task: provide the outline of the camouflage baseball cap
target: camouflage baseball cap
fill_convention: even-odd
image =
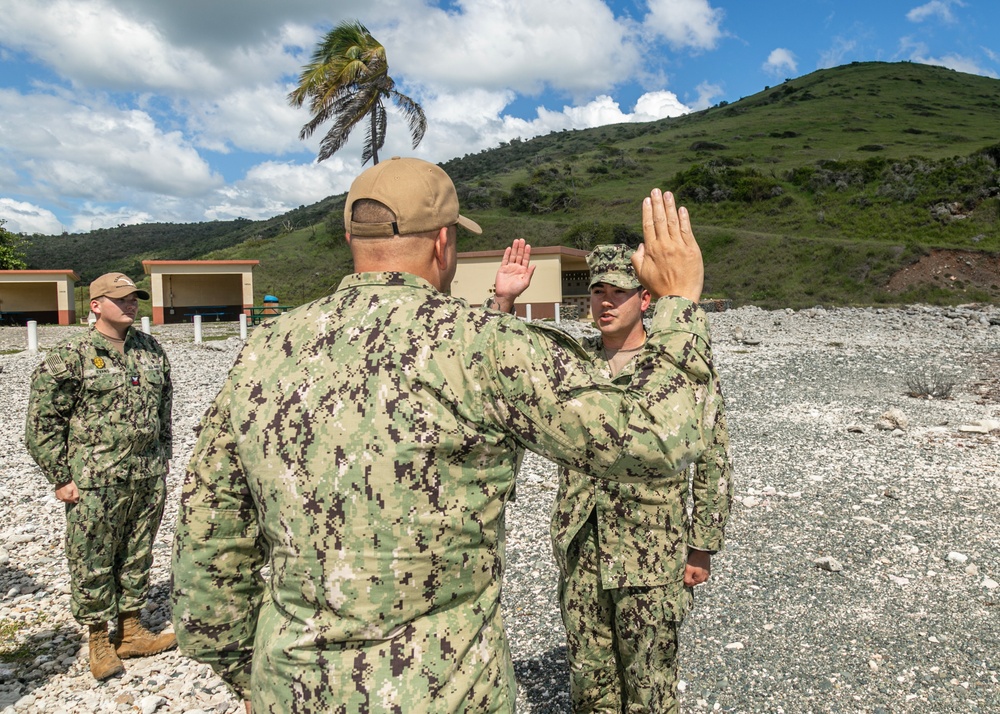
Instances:
[[[133,281],[121,273],[109,273],[101,276],[93,281],[90,285],[90,300],[100,297],[123,298],[134,293],[141,299],[148,300],[150,296],[146,291],[137,288]]]
[[[483,232],[478,224],[459,214],[459,202],[453,182],[444,170],[434,164],[419,159],[394,157],[366,170],[354,180],[347,197],[344,210],[345,230],[353,236],[364,237],[385,237],[422,233],[457,224],[477,234]],[[390,223],[357,223],[352,220],[353,203],[361,199],[371,199],[383,204],[393,212],[397,220]]]
[[[586,258],[587,263],[590,270],[590,277],[589,289],[599,282],[625,289],[641,288],[631,261],[634,249],[622,244],[597,246]]]

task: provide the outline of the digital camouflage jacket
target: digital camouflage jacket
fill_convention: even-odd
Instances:
[[[691,602],[682,584],[688,547],[714,552],[723,548],[725,526],[729,517],[733,492],[732,467],[724,405],[719,377],[712,367],[709,383],[717,409],[714,422],[707,422],[708,447],[692,470],[663,472],[657,479],[632,483],[620,483],[593,478],[585,473],[562,467],[551,527],[554,555],[561,573],[566,573],[566,553],[574,537],[595,509],[600,556],[600,584],[607,589],[640,586],[668,586],[674,589],[673,601],[678,619],[682,619]],[[603,374],[611,378],[600,336],[584,340],[583,345]],[[634,376],[638,359],[632,359],[612,380],[617,384],[627,385]],[[693,511],[689,514],[687,508],[689,497]]]
[[[172,405],[172,387],[169,362],[163,349],[153,337],[131,328],[127,332],[123,357],[93,326],[87,333],[49,351],[32,375],[25,434],[25,446],[48,480],[57,487],[75,480],[78,489],[98,488],[138,479],[165,476],[172,449],[171,413]]]
[[[694,304],[679,298],[659,301],[646,353],[628,385],[617,385],[592,373],[579,344],[561,332],[468,306],[403,272],[348,275],[334,294],[282,315],[253,333],[204,419],[182,489],[173,555],[173,616],[182,652],[211,666],[260,712],[513,712],[515,699],[513,670],[500,612],[501,579],[504,569],[504,509],[523,448],[599,477],[637,481],[687,469],[707,446],[703,427],[717,422],[705,317]]]

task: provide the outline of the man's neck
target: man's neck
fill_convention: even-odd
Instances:
[[[126,337],[128,331],[127,327],[120,329],[118,329],[99,320],[95,324],[95,329],[105,337],[112,340],[123,341]]]
[[[620,350],[640,349],[646,340],[646,334],[644,328],[640,326],[636,329],[631,330],[628,334],[623,337],[618,335],[602,335],[602,343],[605,350],[609,352],[616,352]]]

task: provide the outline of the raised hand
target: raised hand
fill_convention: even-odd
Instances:
[[[654,299],[669,295],[683,297],[696,302],[700,299],[704,281],[704,269],[701,252],[693,233],[687,208],[676,208],[673,193],[661,193],[659,189],[653,189],[650,196],[644,199],[642,207],[642,220],[644,243],[638,247],[632,258],[632,262],[640,281],[650,292]]]
[[[515,239],[510,247],[505,250],[501,265],[497,272],[495,280],[495,308],[505,312],[509,312],[517,298],[529,287],[535,267],[530,265],[530,259],[531,247],[522,239]]]

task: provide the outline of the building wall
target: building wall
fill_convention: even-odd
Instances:
[[[456,275],[452,285],[452,295],[466,300],[472,305],[480,305],[493,294],[496,273],[501,263],[501,257],[484,256],[461,259],[456,270]],[[518,300],[518,304],[537,303],[555,304],[562,300],[561,262],[558,255],[532,256],[532,264],[536,266],[531,285]]]
[[[191,321],[194,313],[203,314],[203,319],[234,321],[249,307],[253,306],[253,286],[252,269],[259,261],[143,261],[144,269],[151,277],[151,290],[153,322],[159,324]]]
[[[45,274],[41,271],[4,271],[0,284],[0,313],[4,314],[3,320],[5,324],[25,324],[29,319],[45,324],[71,325],[76,321],[75,303],[73,297],[74,278],[65,273]]]
[[[543,247],[532,251],[531,262],[535,269],[531,285],[519,298],[515,307],[518,316],[525,317],[530,304],[532,319],[551,319],[555,317],[556,305],[560,306],[560,317],[589,318],[589,291],[587,287],[589,276],[585,258],[586,251],[568,248],[552,247]],[[472,305],[480,305],[493,294],[496,273],[502,261],[503,251],[484,251],[460,254],[455,279],[452,285],[452,295],[466,300]]]

